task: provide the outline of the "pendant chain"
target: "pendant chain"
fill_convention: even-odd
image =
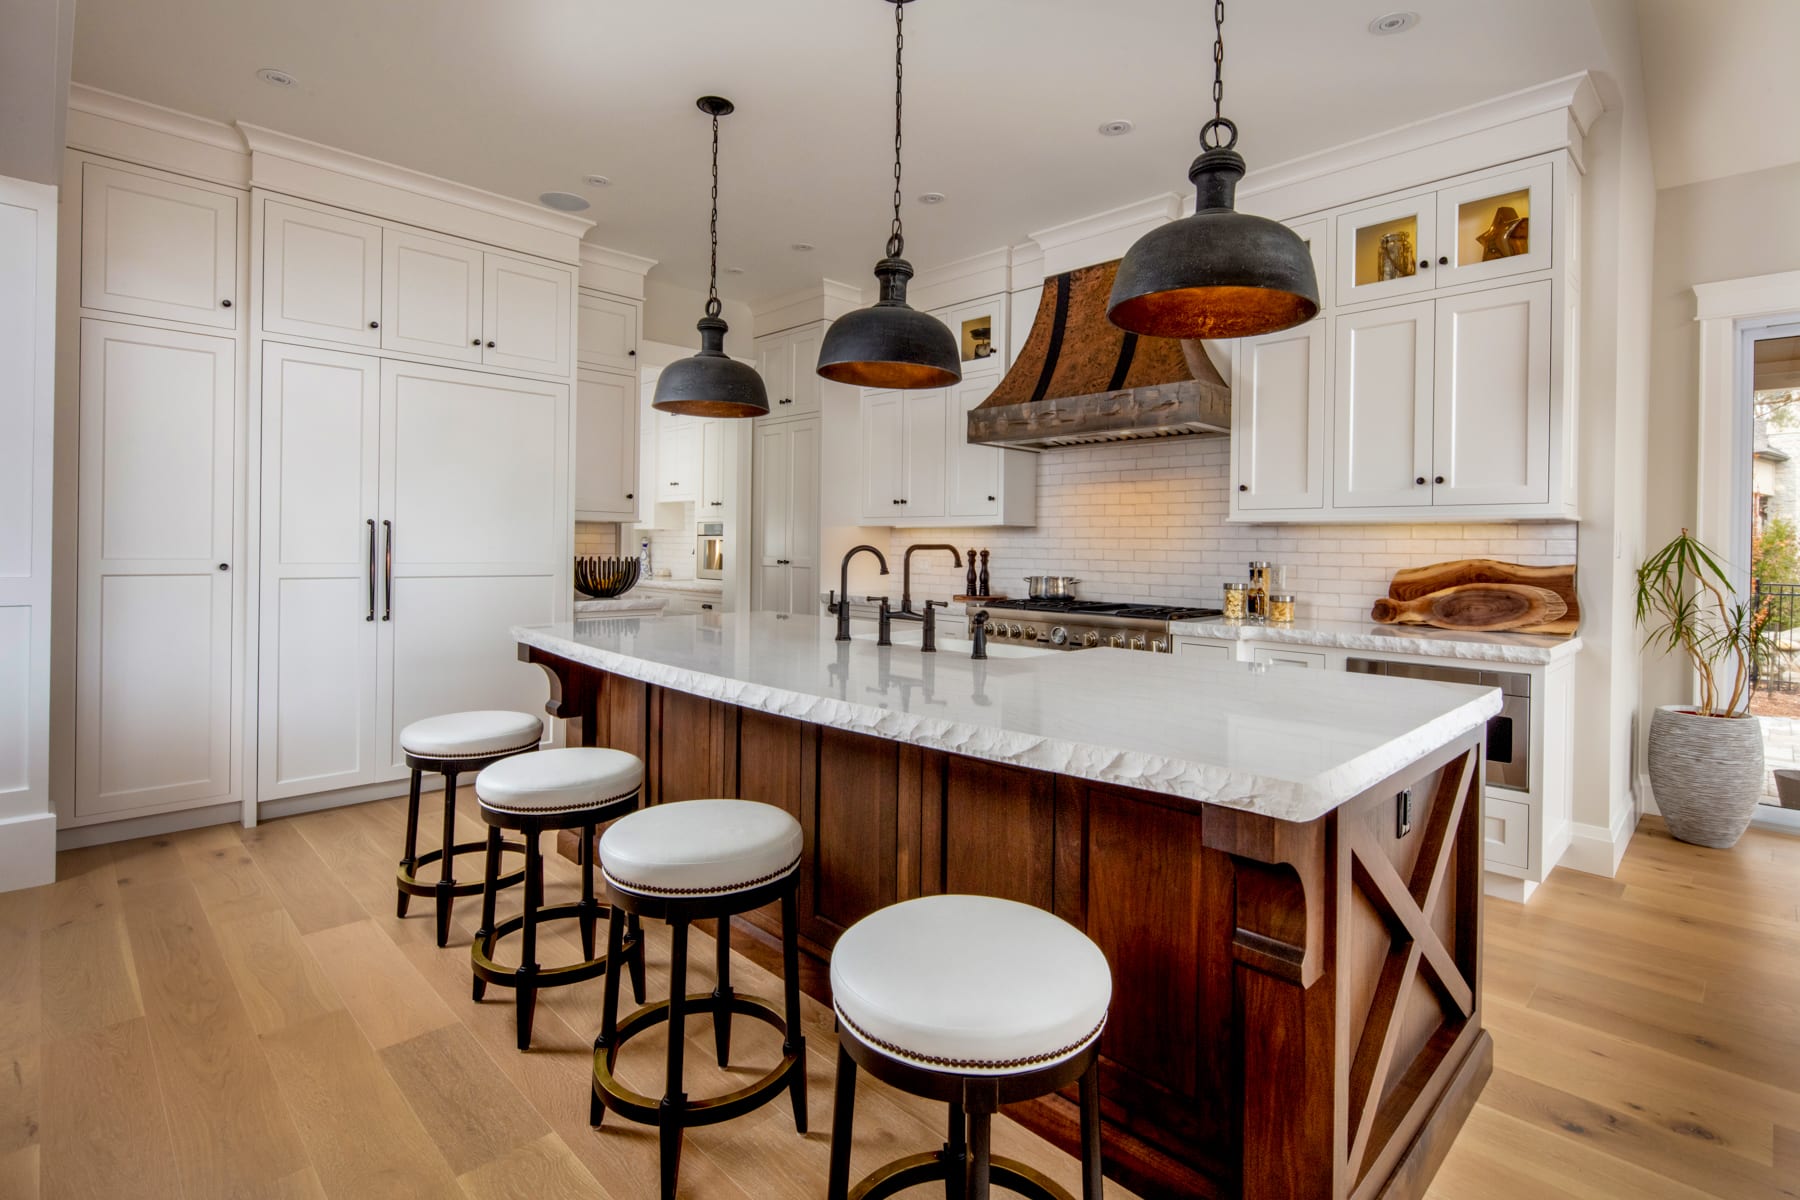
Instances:
[[[903,51],[904,44],[903,27],[905,0],[894,4],[896,20],[895,99],[894,170],[893,219],[887,251],[889,257],[899,257],[904,249],[901,214],[902,198],[902,161]]]
[[[1224,57],[1222,30],[1225,13],[1224,0],[1215,0],[1214,10],[1215,28],[1215,43],[1213,48],[1214,74],[1212,89],[1212,96],[1215,108],[1214,121],[1222,121],[1222,68]]]
[[[718,316],[722,310],[722,303],[719,299],[717,289],[718,259],[718,207],[719,185],[719,116],[715,113],[712,117],[712,172],[710,229],[711,254],[708,298],[705,310],[709,316]]]

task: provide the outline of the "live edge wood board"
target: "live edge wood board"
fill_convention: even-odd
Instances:
[[[1481,1025],[1481,731],[1441,749],[1321,818],[1301,825],[1191,801],[997,764],[761,713],[634,681],[522,645],[519,657],[551,675],[550,715],[566,719],[569,744],[610,746],[640,755],[646,766],[645,803],[730,795],[775,804],[796,816],[805,831],[799,920],[806,990],[828,1001],[825,963],[838,936],[857,919],[883,906],[926,893],[991,894],[1037,905],[1081,927],[1108,955],[1115,995],[1102,1049],[1105,1173],[1146,1197],[1245,1197],[1251,1200],[1357,1200],[1421,1196],[1491,1071],[1491,1039]],[[1077,1131],[1074,1097],[1059,1095],[1007,1110],[1015,1119],[1073,1150]],[[752,914],[751,931],[778,931],[776,912]]]

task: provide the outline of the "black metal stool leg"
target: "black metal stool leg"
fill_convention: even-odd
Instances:
[[[523,830],[526,847],[526,870],[523,925],[521,931],[521,957],[518,969],[519,983],[516,989],[516,1033],[517,1047],[521,1052],[529,1049],[537,992],[535,981],[538,966],[536,950],[537,914],[543,903],[543,870],[538,829]]]
[[[730,916],[723,916],[718,919],[715,938],[716,952],[716,985],[712,995],[719,1003],[713,1010],[713,1027],[717,1061],[721,1069],[728,1066],[731,1036],[731,1012],[728,1001],[732,993],[730,982]]]
[[[1082,1156],[1082,1200],[1102,1200],[1102,1168],[1098,1063],[1097,1057],[1088,1067],[1081,1078],[1079,1086]]]
[[[667,1040],[666,1094],[660,1104],[661,1200],[675,1200],[680,1158],[683,1141],[683,1124],[686,1096],[683,1085],[686,1001],[685,991],[688,942],[688,924],[684,919],[671,922],[672,940]]]
[[[502,834],[499,827],[490,825],[486,839],[481,925],[475,936],[476,943],[480,946],[483,956],[491,958],[493,950],[493,930],[495,926],[498,885],[501,857]],[[486,981],[475,974],[472,986],[472,999],[480,1003],[485,997]]]
[[[847,1050],[840,1044],[837,1062],[828,1180],[827,1200],[846,1200],[849,1186],[849,1171],[854,1113],[857,1067]]]
[[[990,1190],[991,1146],[991,1113],[978,1108],[969,1112],[970,1127],[967,1200],[989,1200]]]
[[[579,832],[581,839],[579,857],[582,879],[582,896],[579,922],[583,959],[594,959],[598,907],[594,891],[594,826],[585,826]]]
[[[406,831],[402,858],[399,865],[404,874],[411,876],[415,873],[417,864],[417,837],[422,778],[423,771],[415,767],[411,773]],[[410,894],[403,888],[397,887],[396,916],[405,919],[409,910]]]
[[[443,850],[439,865],[439,878],[436,885],[436,940],[439,947],[446,946],[454,900],[455,803],[457,778],[455,772],[445,772]]]
[[[783,1048],[784,1055],[793,1055],[797,1061],[790,1079],[790,1100],[797,1132],[803,1134],[807,1133],[808,1117],[805,1040],[802,1030],[797,934],[797,889],[789,889],[782,898],[783,969],[786,1031]]]
[[[629,936],[633,943],[633,949],[629,962],[635,1002],[640,1005],[645,1004],[646,984],[645,942],[643,935],[639,916],[632,912],[628,917]]]
[[[967,1142],[968,1120],[963,1105],[958,1101],[948,1105],[948,1141],[944,1149],[946,1170],[946,1200],[964,1200],[967,1194],[968,1174],[968,1146]]]
[[[596,1051],[611,1051],[616,1034],[620,979],[620,973],[615,966],[622,951],[625,924],[623,911],[615,905],[610,911],[608,922],[608,968],[604,976],[601,1032],[595,1042]],[[597,1084],[590,1083],[590,1125],[597,1128],[602,1124],[605,1110]]]

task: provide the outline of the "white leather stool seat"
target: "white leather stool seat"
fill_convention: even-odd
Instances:
[[[798,866],[803,840],[800,826],[786,811],[764,803],[732,799],[703,799],[662,804],[630,813],[611,825],[600,838],[599,861],[606,879],[618,889],[649,895],[688,897],[724,895],[767,884],[788,875]]]
[[[481,807],[492,811],[525,814],[568,812],[598,807],[637,793],[643,781],[642,761],[630,753],[606,748],[576,747],[550,749],[503,759],[483,769],[476,778],[475,788]]]
[[[403,728],[400,737],[401,748],[407,753],[430,758],[478,758],[521,750],[538,743],[543,737],[543,722],[533,714],[511,711],[484,710],[445,714],[416,721]]]
[[[1080,931],[1051,913],[1013,901],[963,894],[921,897],[881,909],[854,924],[838,939],[829,964],[835,1009],[844,1027],[865,1044],[903,1062],[947,1072],[1010,1074],[1036,1070],[1075,1056],[1099,1035],[1106,1019],[1112,988],[1110,970],[1101,950]]]

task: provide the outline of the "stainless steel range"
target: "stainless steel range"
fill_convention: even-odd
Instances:
[[[1033,644],[1059,650],[1111,647],[1165,653],[1172,651],[1169,623],[1179,620],[1205,619],[1222,615],[1220,609],[1194,605],[1156,605],[1068,599],[1012,600],[980,606],[989,613],[988,637],[1018,644]],[[979,610],[971,606],[970,615]]]

